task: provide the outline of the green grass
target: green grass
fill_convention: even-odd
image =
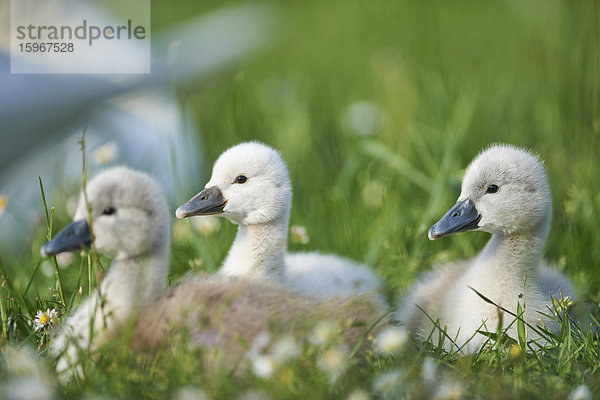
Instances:
[[[309,244],[290,243],[291,250],[317,250],[341,254],[371,264],[389,284],[392,298],[407,289],[417,276],[441,262],[473,256],[489,237],[483,233],[464,233],[432,242],[427,240],[426,230],[453,204],[459,192],[463,169],[479,151],[493,142],[506,142],[533,150],[544,160],[553,195],[553,222],[544,257],[571,278],[579,293],[578,299],[597,311],[600,298],[600,191],[600,4],[596,1],[508,1],[500,2],[392,1],[309,1],[278,4],[285,27],[280,44],[248,57],[210,80],[175,89],[181,102],[199,123],[203,148],[198,150],[206,161],[197,182],[189,182],[180,192],[193,194],[205,185],[212,163],[225,148],[245,140],[260,140],[280,149],[290,171],[295,193],[291,224],[307,227]],[[449,354],[437,348],[439,332],[432,334],[432,344],[407,346],[400,355],[385,358],[372,353],[354,360],[335,385],[314,365],[318,357],[307,349],[300,361],[267,381],[251,375],[206,374],[196,355],[177,350],[175,359],[131,357],[118,342],[101,353],[84,381],[61,386],[48,371],[59,395],[70,398],[86,395],[168,398],[185,386],[202,387],[210,398],[235,398],[253,388],[274,398],[346,398],[356,389],[364,389],[373,398],[431,398],[442,382],[460,382],[463,397],[494,399],[519,398],[564,399],[581,383],[600,397],[599,341],[579,333],[565,321],[561,338],[553,349],[517,355],[508,340],[472,357]],[[39,309],[59,307],[61,289],[54,275],[44,276],[38,250],[49,234],[45,224],[39,225],[28,252],[16,254],[4,250],[0,257],[0,302],[1,320],[0,347],[31,343],[44,355],[46,339],[28,325]],[[176,279],[190,269],[190,260],[201,259],[203,270],[216,270],[233,240],[235,226],[223,220],[219,231],[205,238],[184,221],[173,241],[170,279]],[[153,30],[157,32],[196,13],[212,10],[223,2],[163,1],[152,1]],[[375,104],[382,116],[372,135],[357,135],[340,120],[350,104],[365,100]],[[77,255],[70,266],[60,270],[67,310],[79,303],[78,288],[88,295],[88,259]],[[79,188],[72,184],[54,198],[53,234],[68,222],[64,204]],[[374,390],[374,384],[385,371],[398,371],[393,396]],[[428,381],[422,371],[435,370],[435,382]],[[8,383],[9,374],[0,373],[0,382]],[[0,371],[15,373],[2,362]],[[377,201],[364,194],[377,192]],[[52,361],[41,358],[50,371]]]

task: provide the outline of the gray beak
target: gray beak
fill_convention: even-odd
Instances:
[[[210,215],[222,213],[228,201],[223,197],[222,193],[217,186],[204,189],[186,203],[177,208],[176,213],[176,217],[180,219],[192,216],[201,215]]]
[[[477,228],[481,217],[473,202],[468,198],[458,202],[435,224],[429,229],[428,236],[430,240],[432,240],[455,233],[472,230]]]
[[[81,249],[83,247],[89,248],[91,244],[91,237],[88,224],[86,220],[81,220],[70,224],[61,231],[50,241],[44,244],[41,248],[41,253],[42,257],[48,257],[59,253],[77,250]]]

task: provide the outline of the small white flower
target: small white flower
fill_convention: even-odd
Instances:
[[[334,345],[322,353],[317,362],[319,368],[330,376],[331,380],[334,381],[343,374],[347,366],[347,362],[348,350],[345,345],[338,344],[340,345]]]
[[[111,162],[115,160],[118,156],[120,151],[118,144],[114,141],[110,141],[93,151],[92,155],[97,164],[103,165]]]
[[[334,339],[336,335],[338,330],[337,325],[329,321],[319,321],[314,327],[308,336],[309,341],[314,345],[320,346],[325,345],[329,343]]]
[[[0,216],[4,213],[7,207],[8,200],[6,196],[1,194],[0,195]]]
[[[399,393],[402,388],[404,381],[404,376],[400,370],[393,370],[381,374],[376,377],[373,383],[373,390],[385,396],[390,394]]]
[[[73,263],[74,256],[72,252],[63,252],[56,255],[56,257],[57,263],[59,267],[64,268],[71,265],[72,261]]]
[[[209,396],[207,394],[203,389],[189,386],[186,386],[179,389],[175,394],[174,399],[179,400],[209,400]]]
[[[381,332],[379,334],[376,339],[376,345],[379,352],[383,354],[395,354],[403,349],[408,340],[408,334],[405,328],[403,327],[388,326]]]
[[[441,384],[437,389],[434,394],[432,398],[435,400],[455,400],[461,398],[463,394],[463,388],[462,384],[458,381],[454,381],[445,380]]]
[[[291,336],[283,336],[276,341],[271,347],[270,354],[278,364],[284,364],[289,361],[299,358],[301,354],[301,349],[295,339]]]
[[[39,309],[34,320],[35,331],[39,331],[47,326],[52,326],[55,322],[58,317],[58,312],[54,309],[50,310],[49,307],[45,312]]]
[[[221,225],[221,221],[219,217],[213,216],[203,216],[199,218],[192,218],[192,224],[194,229],[204,236],[209,236],[216,232],[220,230]]]
[[[381,110],[377,104],[369,101],[359,101],[352,103],[343,110],[341,117],[341,124],[345,129],[354,134],[362,136],[373,134],[381,127],[383,118]]]
[[[265,393],[261,391],[253,389],[251,389],[243,393],[238,397],[237,396],[237,400],[270,400],[270,397]]]
[[[277,369],[277,365],[273,357],[269,356],[261,355],[257,355],[252,357],[252,369],[255,375],[261,378],[266,379],[270,378]]]
[[[40,269],[45,276],[50,277],[54,277],[55,274],[53,265],[52,264],[49,259],[44,259],[46,260],[43,260],[40,266]]]
[[[291,240],[296,243],[305,244],[309,243],[310,238],[309,237],[307,233],[306,228],[302,226],[295,225],[290,228],[291,234]]]
[[[347,400],[370,400],[370,396],[369,395],[365,390],[361,389],[355,389],[347,398]]]
[[[584,384],[580,384],[582,385],[577,386],[570,394],[568,398],[570,400],[592,400],[592,394],[588,387]]]
[[[263,353],[263,352],[269,344],[271,340],[270,334],[266,331],[262,331],[255,337],[252,343],[248,352],[249,357],[257,356]]]

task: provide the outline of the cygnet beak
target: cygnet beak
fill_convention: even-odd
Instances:
[[[67,226],[61,231],[50,241],[44,244],[41,248],[41,253],[42,257],[48,257],[59,253],[77,250],[81,249],[83,246],[89,248],[91,244],[91,237],[88,224],[86,220],[81,220],[79,221],[73,222]]]
[[[201,215],[210,215],[222,213],[227,203],[227,201],[220,190],[217,186],[204,189],[186,203],[177,208],[176,213],[176,217],[180,219],[192,216]]]
[[[432,240],[455,233],[477,229],[481,216],[472,201],[467,197],[464,201],[459,201],[435,224],[429,229],[428,236],[430,240]]]

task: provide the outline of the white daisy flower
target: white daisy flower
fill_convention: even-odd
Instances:
[[[298,358],[301,356],[301,349],[295,339],[291,336],[287,335],[280,338],[272,345],[270,350],[270,354],[278,364],[285,364],[285,363]]]
[[[118,144],[114,141],[110,141],[95,150],[92,155],[97,164],[102,165],[107,164],[115,160],[118,156],[120,152]]]
[[[338,330],[336,324],[329,321],[324,320],[317,323],[309,334],[308,337],[309,341],[314,345],[321,346],[330,343],[334,339],[336,335]]]
[[[296,243],[305,244],[309,243],[310,238],[309,237],[306,229],[304,226],[294,225],[290,228],[291,236],[291,240]]]
[[[49,259],[45,259],[41,264],[40,269],[45,276],[50,277],[54,277],[55,274],[53,265],[52,264]]]
[[[399,351],[403,349],[408,340],[408,334],[405,328],[401,327],[389,326],[379,333],[376,339],[376,345],[377,349],[380,353],[389,355],[398,353]]]
[[[64,268],[68,266],[70,266],[74,259],[74,254],[71,252],[63,252],[56,255],[57,264],[60,268]]]
[[[176,392],[174,396],[175,400],[209,400],[210,398],[204,390],[200,388],[190,386],[186,386],[181,388]]]
[[[369,393],[362,389],[355,389],[347,398],[347,400],[370,400],[370,398]]]
[[[237,400],[270,400],[270,397],[264,392],[259,390],[251,389],[250,389],[237,397]]]
[[[55,323],[58,316],[58,312],[54,308],[51,310],[48,308],[45,312],[39,309],[34,320],[35,331],[39,331],[47,326],[51,326]]]
[[[455,400],[461,398],[464,392],[462,384],[458,381],[454,380],[446,380],[442,382],[435,392],[432,398],[436,400]]]
[[[269,344],[271,340],[270,334],[266,331],[262,331],[255,337],[252,343],[248,352],[248,357],[252,358],[253,357],[262,354]]]
[[[318,367],[324,372],[328,374],[333,381],[343,374],[347,366],[347,357],[349,352],[345,345],[340,344],[331,347],[324,352],[319,358],[317,362]]]
[[[592,394],[588,387],[584,384],[580,384],[582,385],[577,386],[570,394],[568,398],[570,400],[592,400]]]
[[[390,395],[394,394],[398,394],[401,392],[404,381],[404,377],[403,373],[399,370],[394,370],[380,374],[376,377],[373,383],[373,390],[383,395],[384,397]]]
[[[271,377],[277,369],[277,364],[274,358],[270,356],[262,355],[256,355],[251,358],[252,364],[252,369],[255,375],[260,378],[267,379]]]

